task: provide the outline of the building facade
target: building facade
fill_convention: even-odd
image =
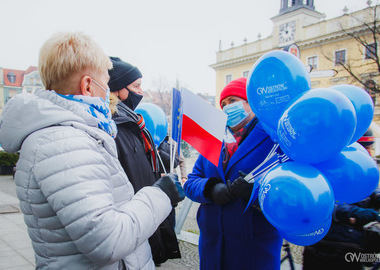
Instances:
[[[3,71],[3,70],[0,66],[0,113],[2,110],[2,108],[4,104],[3,100],[4,94],[4,89],[3,84],[4,86]]]
[[[340,63],[349,63],[362,81],[369,82],[367,90],[375,100],[376,94],[370,90],[372,85],[379,85],[379,72],[375,62],[371,60],[369,56],[377,51],[375,40],[363,22],[370,23],[374,20],[375,8],[377,12],[378,6],[371,7],[369,1],[368,7],[362,10],[349,13],[346,8],[342,10],[342,16],[326,20],[325,15],[315,10],[314,0],[281,0],[279,14],[272,18],[273,30],[269,37],[224,50],[219,50],[216,54],[216,62],[210,66],[216,71],[216,105],[221,91],[229,81],[241,77],[247,77],[254,63],[264,54],[273,50],[294,48],[293,53],[298,54],[300,59],[310,71],[312,88],[327,87],[338,84],[352,84],[365,88],[359,83],[344,69]],[[353,36],[358,36],[367,42],[370,46],[362,46]]]
[[[42,89],[43,87],[39,74],[36,66],[30,66],[25,72],[24,70],[6,69],[7,68],[0,69],[0,113],[8,100],[18,94],[23,93],[34,93],[38,89]]]

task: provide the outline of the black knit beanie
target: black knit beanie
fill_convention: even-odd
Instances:
[[[123,61],[118,57],[110,57],[111,60],[113,65],[113,69],[109,70],[109,73],[110,79],[108,83],[111,92],[118,91],[124,88],[125,88],[136,80],[140,78],[142,78],[142,74],[137,67],[135,67],[128,63]]]

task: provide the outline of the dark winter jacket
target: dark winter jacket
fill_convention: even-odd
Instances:
[[[150,186],[157,180],[159,176],[154,174],[148,157],[145,151],[141,131],[138,125],[131,115],[135,113],[125,106],[121,101],[118,105],[118,112],[113,115],[113,119],[117,125],[118,133],[116,139],[115,139],[117,147],[119,160],[124,170],[128,176],[136,192],[145,186]],[[127,109],[131,114],[125,113]]]
[[[154,173],[149,158],[145,151],[140,128],[136,122],[136,114],[124,104],[120,102],[117,106],[119,111],[112,116],[117,126],[118,132],[116,139],[115,139],[117,147],[119,160],[122,166],[134,188],[135,192],[146,186],[150,186],[161,176]],[[179,258],[181,257],[177,240],[174,229],[172,225],[172,214],[163,222],[149,240],[149,243],[152,251],[153,259],[156,264],[165,262],[168,259]]]

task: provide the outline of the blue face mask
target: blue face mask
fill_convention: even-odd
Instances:
[[[110,103],[110,90],[109,86],[106,90],[103,86],[93,79],[91,80],[96,84],[103,90],[106,92],[105,102],[109,109]]]
[[[240,102],[235,102],[225,106],[224,105],[223,112],[227,114],[227,126],[231,127],[231,128],[235,127],[241,123],[242,121],[248,117],[248,113],[244,110],[243,101],[238,101]]]
[[[107,90],[106,93],[105,102],[109,109],[110,105],[110,88],[105,89]]]

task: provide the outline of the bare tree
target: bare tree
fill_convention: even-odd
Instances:
[[[358,13],[354,13],[343,15],[339,23],[342,34],[350,37],[356,41],[358,53],[359,57],[351,57],[346,60],[345,57],[339,58],[339,54],[331,55],[323,53],[324,57],[329,60],[342,67],[350,76],[352,82],[356,81],[360,84],[368,91],[372,98],[375,98],[376,93],[380,93],[380,88],[376,81],[380,74],[380,59],[378,46],[380,42],[380,29],[379,12],[380,6],[377,0],[376,5],[371,6],[372,1],[367,1],[369,7],[363,12],[365,12],[364,16],[359,16]],[[352,23],[347,24],[347,21]]]
[[[147,96],[146,101],[157,105],[161,108],[162,108],[166,115],[169,116],[171,112],[171,94],[172,86],[168,83],[164,77],[159,77],[153,84],[153,85],[150,89],[145,92],[147,92],[144,96],[144,100]]]

